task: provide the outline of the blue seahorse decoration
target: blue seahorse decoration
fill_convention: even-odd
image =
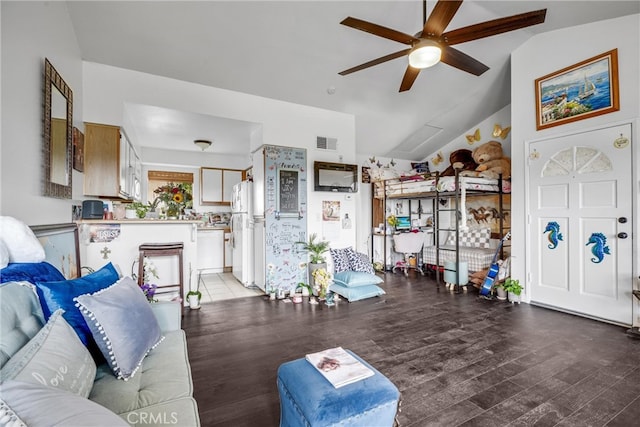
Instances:
[[[550,249],[554,249],[558,246],[558,242],[563,240],[563,235],[559,232],[560,228],[558,223],[554,221],[550,221],[547,225],[543,233],[543,234],[549,232],[548,239],[549,242],[548,247]]]
[[[600,263],[604,258],[604,254],[610,255],[610,250],[606,243],[606,237],[601,233],[592,233],[586,245],[592,244],[594,245],[591,249],[591,251],[595,258],[591,258],[592,263]]]

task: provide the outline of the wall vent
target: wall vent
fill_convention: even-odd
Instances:
[[[331,138],[318,136],[317,139],[316,149],[329,150],[337,150],[337,138]]]

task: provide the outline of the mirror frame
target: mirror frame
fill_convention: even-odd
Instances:
[[[72,199],[72,150],[73,108],[73,96],[72,91],[55,69],[46,57],[45,59],[44,76],[44,101],[43,134],[44,138],[43,145],[43,154],[44,196]],[[66,100],[67,121],[66,138],[66,163],[65,168],[68,178],[67,185],[62,185],[51,181],[52,158],[51,127],[52,87],[55,87],[63,96]]]

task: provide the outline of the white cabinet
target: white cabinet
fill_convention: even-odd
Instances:
[[[224,250],[225,246],[225,234],[224,229],[210,229],[199,229],[197,235],[197,270],[206,270],[210,272],[222,272],[225,264],[224,258],[225,252]]]
[[[234,185],[242,181],[242,170],[213,168],[203,167],[200,170],[200,185],[201,199],[200,201],[202,205],[229,205],[232,197]]]

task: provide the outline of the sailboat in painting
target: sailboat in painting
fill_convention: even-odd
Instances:
[[[588,79],[587,78],[585,74],[584,81],[584,85],[580,88],[579,93],[578,95],[579,99],[584,99],[592,95],[596,92],[596,87],[594,83]]]

